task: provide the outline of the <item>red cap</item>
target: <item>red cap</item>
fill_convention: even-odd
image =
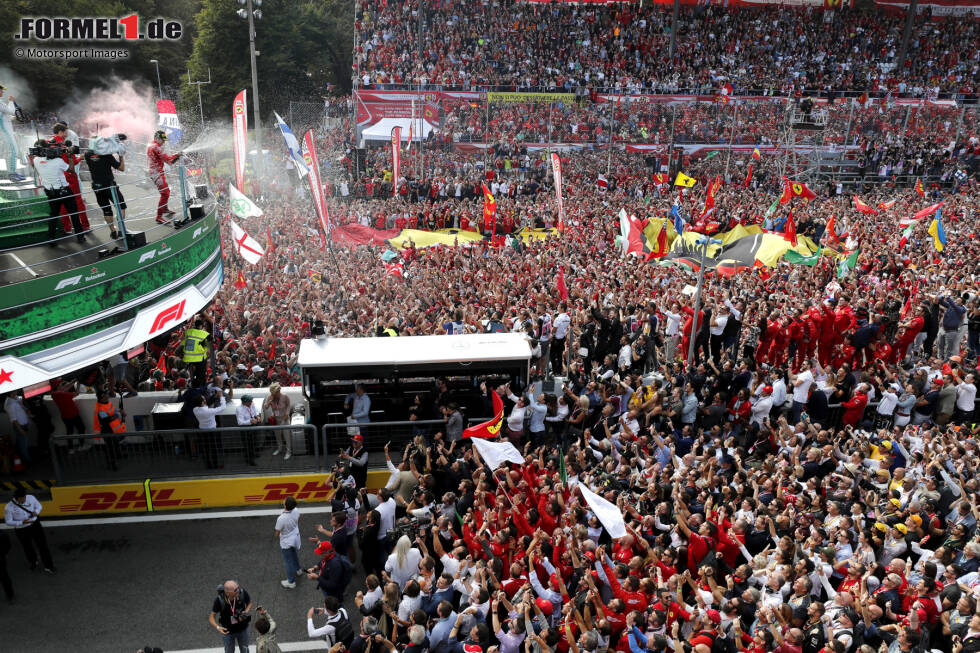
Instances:
[[[556,588],[561,586],[560,585],[561,578],[555,573],[554,573],[550,575],[550,579],[553,584],[554,584]]]
[[[476,644],[464,644],[463,649],[464,653],[482,653],[482,647]]]
[[[711,622],[717,625],[721,623],[721,617],[719,611],[712,609],[706,611],[707,616]]]
[[[547,616],[551,616],[554,608],[553,604],[549,601],[539,596],[535,601],[539,609]]]
[[[319,543],[314,552],[317,555],[327,555],[332,557],[333,553],[332,543],[328,541],[324,541]]]
[[[773,391],[773,389],[771,385],[767,385],[762,388],[762,393],[765,395],[771,395]]]
[[[359,433],[357,433],[352,436],[352,440],[359,442],[363,442],[363,436]]]
[[[944,385],[944,380],[941,378],[937,378],[933,380],[933,383],[940,386]]]

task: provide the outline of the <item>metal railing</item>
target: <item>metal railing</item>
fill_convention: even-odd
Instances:
[[[53,436],[50,441],[50,452],[58,484],[76,484],[94,482],[117,482],[158,478],[173,478],[230,475],[307,473],[321,470],[324,464],[318,429],[312,424],[219,428],[210,430],[186,429],[140,431],[113,436],[94,434]]]

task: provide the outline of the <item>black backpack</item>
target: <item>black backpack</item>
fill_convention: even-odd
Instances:
[[[328,620],[328,623],[335,628],[334,643],[342,642],[346,649],[350,647],[354,639],[355,634],[351,623],[344,608],[339,608],[336,620]]]

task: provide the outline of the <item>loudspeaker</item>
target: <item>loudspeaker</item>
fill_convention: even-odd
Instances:
[[[197,220],[204,217],[204,209],[203,205],[199,204],[191,204],[188,206],[189,212],[189,218],[192,220]]]
[[[207,198],[208,194],[208,190],[206,184],[199,184],[194,186],[195,195],[196,199],[203,200]]]
[[[138,248],[146,245],[146,239],[145,232],[139,231],[126,231],[126,237],[127,247],[130,249]]]

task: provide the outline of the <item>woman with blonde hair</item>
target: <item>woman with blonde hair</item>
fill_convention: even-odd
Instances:
[[[392,582],[397,583],[400,588],[404,588],[407,582],[417,574],[419,565],[423,557],[419,550],[411,546],[411,541],[407,535],[402,535],[397,541],[394,552],[389,556],[385,566],[385,570]]]

